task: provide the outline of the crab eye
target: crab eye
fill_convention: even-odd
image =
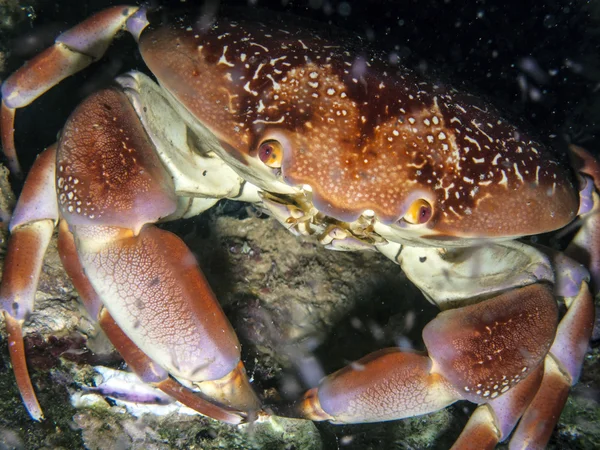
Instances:
[[[430,203],[423,199],[418,199],[412,203],[403,218],[407,222],[413,224],[423,224],[429,221],[432,215],[433,208]]]
[[[282,163],[283,155],[283,148],[280,142],[276,140],[268,140],[263,142],[260,146],[258,150],[258,155],[261,161],[267,166],[271,168],[280,168]]]

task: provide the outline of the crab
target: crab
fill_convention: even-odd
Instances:
[[[220,18],[213,23],[177,21],[159,24],[145,7],[118,6],[100,12],[59,36],[54,44],[7,79],[2,86],[1,138],[13,174],[20,174],[14,143],[14,114],[65,78],[100,58],[119,31],[128,31],[138,43],[142,57],[157,81],[137,71],[118,77],[114,85],[91,95],[72,112],[56,143],[45,150],[31,168],[10,223],[11,233],[0,292],[14,373],[25,406],[34,420],[44,419],[26,368],[22,326],[31,312],[44,254],[56,225],[59,229],[59,252],[64,266],[87,309],[139,378],[206,416],[234,425],[270,413],[338,423],[359,423],[394,420],[434,412],[462,399],[478,404],[454,448],[492,448],[509,437],[511,448],[540,448],[547,443],[571,387],[578,380],[594,322],[593,296],[600,286],[598,220],[600,173],[598,163],[583,149],[571,146],[572,166],[565,165],[548,147],[509,122],[497,110],[477,97],[423,80],[409,69],[390,65],[380,54],[365,55],[361,41],[332,42],[313,30],[263,21]],[[399,264],[407,276],[442,312],[423,329],[426,354],[393,348],[377,351],[327,377],[295,403],[265,408],[252,388],[240,358],[240,343],[189,250],[178,237],[154,224],[199,215],[222,198],[248,202],[268,212],[294,234],[312,236],[329,249],[341,251],[377,251]],[[571,224],[579,229],[564,253],[518,239],[561,229]],[[557,299],[567,307],[560,314]]]

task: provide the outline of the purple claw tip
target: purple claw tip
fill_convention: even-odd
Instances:
[[[588,176],[583,176],[580,182],[581,187],[580,192],[580,204],[579,208],[578,215],[584,214],[590,211],[593,207],[593,203],[592,194],[594,190],[594,183]]]
[[[149,23],[147,19],[147,12],[146,8],[140,8],[137,12],[128,19],[126,25],[127,29],[134,38],[138,41],[142,31],[144,30]]]

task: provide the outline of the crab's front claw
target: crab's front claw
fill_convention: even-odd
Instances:
[[[231,423],[241,423],[261,407],[240,363],[240,346],[233,330],[197,265],[194,255],[178,237],[153,225],[158,220],[177,211],[178,201],[172,178],[158,157],[153,145],[125,95],[117,89],[107,89],[91,96],[75,111],[64,128],[57,150],[50,148],[39,157],[29,175],[11,222],[11,236],[0,292],[0,306],[6,318],[13,363],[22,397],[33,418],[40,419],[42,415],[27,373],[20,326],[31,311],[44,253],[56,222],[61,219],[59,251],[65,267],[86,304],[91,316],[98,321],[127,362],[144,381],[150,382],[201,413]]]
[[[250,385],[240,358],[238,341],[205,279],[199,271],[192,254],[177,236],[149,225],[136,237],[126,230],[114,230],[111,238],[103,244],[80,231],[78,252],[73,237],[63,221],[60,228],[59,247],[63,263],[87,307],[129,366],[142,380],[155,386],[189,407],[205,415],[227,423],[237,424],[250,420],[260,408],[260,403]],[[106,307],[107,301],[101,302],[103,298],[119,299],[119,303],[111,303],[112,314]],[[118,269],[123,265],[130,267],[125,273]],[[85,271],[80,262],[80,257],[85,261]],[[112,316],[120,318],[120,326]],[[104,233],[111,235],[109,228]]]
[[[406,352],[393,348],[389,348],[373,353],[325,378],[318,387],[308,391],[297,405],[297,413],[302,417],[313,420],[327,420],[334,423],[358,423],[394,420],[424,414],[441,409],[460,399],[461,395],[446,378],[433,371],[433,362],[429,357],[415,353]]]
[[[423,335],[429,356],[392,349],[377,352],[325,378],[317,388],[310,390],[297,405],[297,414],[315,420],[328,420],[335,423],[353,423],[392,420],[433,412],[462,399],[485,405],[478,410],[461,438],[460,449],[468,442],[471,448],[492,448],[509,435],[538,389],[542,378],[543,362],[554,340],[558,318],[557,306],[550,288],[539,284],[510,291],[481,303],[443,312],[425,327]]]
[[[58,246],[61,260],[91,317],[96,318],[102,329],[129,366],[142,381],[153,385],[185,405],[207,416],[227,423],[238,424],[249,419],[254,411],[259,410],[259,403],[250,385],[241,362],[221,379],[201,383],[199,387],[201,391],[208,399],[189,389],[175,379],[160,365],[147,356],[123,331],[104,307],[100,297],[85,274],[77,253],[74,238],[65,221],[61,221],[59,228]],[[235,399],[235,405],[232,405],[231,399]]]

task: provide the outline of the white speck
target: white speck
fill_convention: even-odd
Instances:
[[[275,90],[279,90],[280,88],[280,84],[274,80],[274,78],[269,74],[268,73],[267,78],[268,78],[272,81],[273,85],[273,87]]]
[[[508,187],[508,180],[506,174],[504,170],[501,170],[502,176],[502,178],[498,184],[501,185],[505,185],[503,186]]]
[[[524,179],[520,172],[519,173],[518,167],[516,163],[514,163],[513,166],[514,171],[516,175],[522,183],[523,181],[524,183]]]
[[[270,65],[273,66],[279,61],[283,60],[287,58],[287,56],[282,56],[282,57],[271,59],[269,62]]]
[[[251,94],[255,96],[258,96],[258,92],[254,91],[250,89],[250,83],[249,81],[243,86],[244,90]]]
[[[266,52],[270,51],[269,50],[268,48],[259,44],[252,42],[253,43],[249,43],[251,44],[249,45],[256,46],[262,49]]]
[[[223,53],[219,60],[217,64],[221,64],[225,65],[229,67],[234,67],[234,64],[230,63],[226,58],[226,53],[228,48],[227,44],[223,49]]]
[[[261,70],[264,66],[261,62],[255,71],[254,75],[253,75],[252,79],[255,80],[258,78],[258,75]]]

